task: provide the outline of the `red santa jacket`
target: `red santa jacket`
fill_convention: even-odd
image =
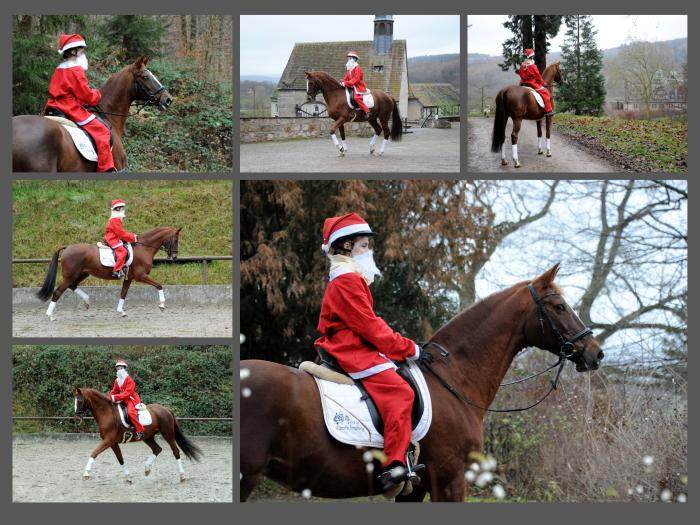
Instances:
[[[114,247],[120,244],[121,241],[132,243],[136,242],[136,235],[123,229],[121,217],[113,217],[108,222],[106,228],[104,237],[110,247]]]
[[[343,80],[343,85],[346,87],[353,87],[356,92],[364,93],[368,90],[363,80],[363,72],[358,64],[352,69],[347,71]]]
[[[543,87],[544,81],[535,63],[528,66],[521,64],[520,69],[518,73],[521,79],[520,85],[527,85],[536,89]]]
[[[114,402],[121,401],[128,405],[133,403],[135,405],[141,403],[140,397],[136,391],[136,385],[130,375],[127,375],[121,387],[120,387],[116,378],[114,384],[114,385],[110,393],[110,399]]]
[[[392,330],[382,318],[376,316],[373,310],[373,299],[368,286],[363,277],[355,272],[348,272],[331,279],[324,294],[318,326],[318,330],[322,335],[314,343],[335,357],[340,365],[353,379],[361,379],[396,367],[390,359],[398,361],[418,357],[419,351],[416,344],[411,340]]]
[[[101,92],[97,89],[91,89],[84,71],[74,60],[66,60],[55,69],[49,84],[49,99],[45,107],[55,107],[64,112],[69,119],[80,125],[86,124],[96,117],[86,110],[82,105],[96,105],[101,99]]]

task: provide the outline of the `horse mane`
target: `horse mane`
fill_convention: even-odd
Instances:
[[[106,402],[111,403],[111,401],[108,396],[97,390],[92,388],[84,387],[85,388],[80,388],[81,393],[87,393],[91,395],[91,398],[96,397],[105,401]],[[84,395],[83,395],[83,397],[88,397]]]
[[[174,233],[178,228],[168,227],[157,227],[140,234],[139,238],[148,239],[158,236],[161,233],[166,230],[172,230]]]
[[[343,87],[338,80],[326,72],[318,70],[319,71],[309,71],[310,75],[311,75],[317,80],[323,84],[328,85],[332,87],[342,88]]]

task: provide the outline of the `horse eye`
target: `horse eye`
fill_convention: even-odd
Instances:
[[[563,304],[557,304],[556,307],[557,310],[560,311],[565,311],[566,309],[565,305]]]

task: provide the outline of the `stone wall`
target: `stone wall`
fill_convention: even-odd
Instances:
[[[294,139],[328,137],[333,120],[329,118],[314,118],[298,117],[286,118],[281,117],[277,118],[240,118],[240,143],[290,140]],[[370,138],[373,134],[373,129],[366,123],[345,124],[346,135]]]

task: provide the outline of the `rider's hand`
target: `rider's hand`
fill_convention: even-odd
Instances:
[[[135,240],[134,242],[137,243],[138,241],[138,235],[134,234]]]

